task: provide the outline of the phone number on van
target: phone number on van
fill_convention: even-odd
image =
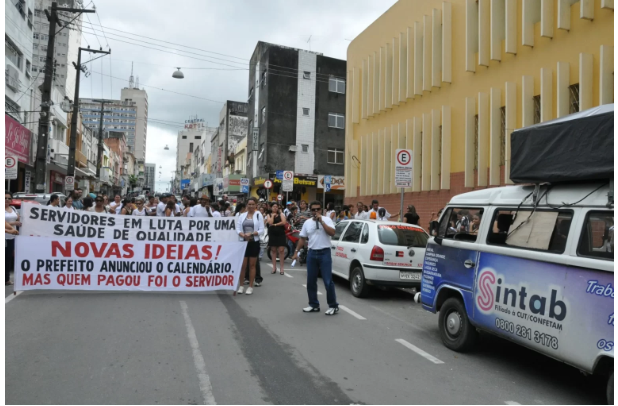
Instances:
[[[557,350],[559,346],[558,338],[554,336],[534,330],[525,326],[517,324],[496,317],[495,325],[498,329],[515,335],[522,338],[530,341],[534,340],[535,343]]]

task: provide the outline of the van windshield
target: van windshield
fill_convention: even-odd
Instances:
[[[389,245],[424,248],[426,247],[428,238],[427,234],[417,228],[403,225],[378,225],[378,234],[380,242],[385,245]]]

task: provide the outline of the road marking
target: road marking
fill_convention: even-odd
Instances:
[[[198,374],[199,384],[204,400],[204,404],[211,405],[217,405],[212,391],[212,386],[208,375],[206,371],[205,362],[201,353],[195,331],[187,310],[187,305],[185,301],[180,301],[180,303],[187,331],[188,338],[191,346],[194,363]]]
[[[322,295],[322,294],[319,290],[317,293],[318,295]],[[307,288],[307,285],[303,284],[302,286],[306,288]]]
[[[293,276],[285,272],[285,269],[284,271],[284,275],[289,278],[293,278]],[[268,263],[269,266],[273,269],[275,269],[272,264],[273,263]],[[280,273],[280,270],[277,270],[278,273]]]
[[[440,360],[426,352],[403,339],[397,339],[394,341],[398,342],[404,346],[422,356],[432,362],[436,364],[444,364],[444,362]]]
[[[339,308],[344,311],[350,314],[360,320],[367,320],[364,317],[353,311],[345,306],[341,305],[339,305]]]
[[[505,401],[504,403],[507,405],[520,405],[520,403],[513,401]]]
[[[19,291],[14,294],[10,294],[9,296],[5,298],[5,304],[7,304],[12,300],[22,293],[23,293],[23,291]]]

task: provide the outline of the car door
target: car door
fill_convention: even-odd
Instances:
[[[359,251],[360,238],[364,223],[359,221],[352,221],[345,231],[337,245],[335,256],[338,262],[337,269],[341,276],[347,279],[349,275],[350,266],[352,261]]]
[[[449,207],[441,218],[437,237],[430,240],[427,246],[423,266],[423,272],[421,300],[424,305],[433,307],[439,290],[446,286],[460,291],[463,296],[467,308],[472,301],[475,275],[479,252],[477,240],[478,236],[469,233],[469,229],[457,231],[457,225],[463,217],[469,217],[484,212],[482,207]],[[472,314],[472,309],[467,309],[469,314]]]
[[[331,249],[332,267],[334,273],[339,273],[338,268],[339,270],[341,265],[339,262],[340,257],[336,255],[337,253],[337,248],[340,239],[345,230],[350,222],[348,221],[342,221],[335,226],[335,234],[331,238]]]

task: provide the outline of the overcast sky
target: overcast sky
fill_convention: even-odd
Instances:
[[[112,48],[112,55],[87,64],[92,73],[87,79],[82,76],[80,97],[119,98],[121,87],[127,87],[133,61],[135,77],[139,76],[139,86],[147,91],[149,100],[149,119],[146,162],[157,163],[157,191],[164,191],[169,185],[175,166],[177,133],[184,121],[196,115],[213,127],[217,126],[219,113],[225,100],[246,101],[248,92],[248,63],[257,42],[262,41],[320,52],[327,56],[345,59],[349,42],[396,2],[396,0],[316,0],[309,1],[280,0],[99,0],[94,3],[98,14],[84,14],[82,46]],[[178,81],[171,76],[176,67],[181,67],[186,78]],[[169,125],[156,123],[155,119],[166,121]],[[163,52],[149,48],[161,48],[170,47]],[[92,8],[92,3],[85,0],[86,8]],[[165,145],[169,146],[169,151],[164,150]],[[177,44],[198,49],[185,48]]]

